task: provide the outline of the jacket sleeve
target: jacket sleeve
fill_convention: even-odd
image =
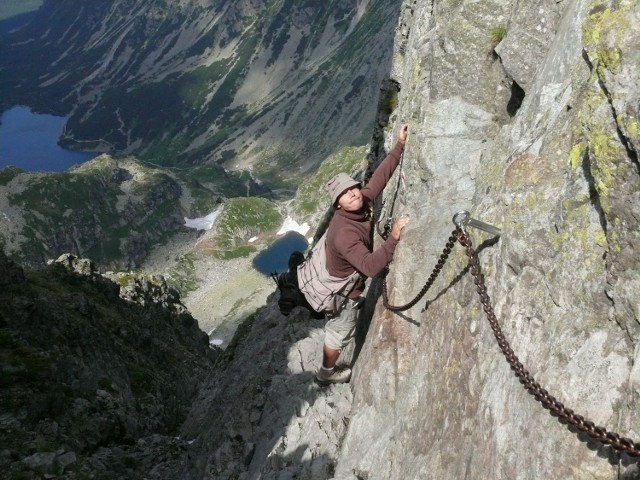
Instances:
[[[367,198],[372,201],[382,192],[395,170],[398,164],[404,148],[404,144],[397,142],[393,149],[388,154],[385,158],[375,170],[366,186],[362,188],[361,193]]]
[[[336,247],[340,254],[358,271],[362,274],[368,277],[374,277],[383,271],[386,265],[391,262],[395,250],[398,242],[391,236],[378,248],[372,252],[354,235],[345,234],[341,243]]]

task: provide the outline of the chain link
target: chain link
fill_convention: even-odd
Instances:
[[[445,248],[427,282],[417,296],[407,304],[400,306],[389,305],[386,278],[386,271],[382,286],[383,302],[385,308],[395,312],[407,310],[416,304],[427,292],[442,269],[456,241],[462,245],[469,260],[470,271],[474,278],[474,283],[486,316],[498,345],[514,373],[529,393],[545,408],[568,424],[603,444],[634,457],[640,457],[640,443],[637,443],[614,432],[610,432],[566,407],[540,385],[522,364],[510,346],[501,329],[491,303],[477,256],[470,239],[464,229],[457,228],[452,233],[448,240]]]
[[[437,263],[427,281],[416,297],[405,305],[395,306],[389,304],[386,277],[388,273],[388,266],[384,273],[382,285],[383,306],[391,311],[398,312],[407,310],[415,305],[427,292],[430,288],[442,269],[453,247],[457,240],[457,230],[454,230],[451,234],[441,255]]]

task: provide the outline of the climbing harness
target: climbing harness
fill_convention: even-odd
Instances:
[[[392,198],[390,209],[387,213],[386,220],[382,229],[380,226],[385,217],[380,214],[381,221],[380,219],[376,226],[379,235],[386,240],[391,229],[395,205],[401,186],[404,188],[406,183],[403,169],[404,149],[401,154],[398,166],[398,177],[394,194]],[[385,208],[386,200],[383,203],[380,209],[382,212]]]
[[[620,452],[624,452],[633,457],[640,457],[640,443],[637,443],[614,432],[610,432],[566,407],[540,385],[522,364],[510,346],[501,329],[491,303],[477,256],[466,230],[466,226],[472,226],[496,235],[500,235],[500,230],[495,227],[470,218],[467,211],[457,213],[453,218],[456,228],[449,237],[445,247],[434,269],[424,286],[415,298],[403,306],[394,306],[389,304],[386,279],[383,277],[382,291],[384,307],[391,311],[398,312],[407,310],[413,306],[426,294],[444,265],[455,243],[461,243],[469,260],[469,269],[474,278],[474,282],[482,305],[488,321],[499,346],[511,368],[518,379],[532,396],[563,423],[571,425],[591,438],[611,447]],[[384,274],[388,273],[388,267]]]

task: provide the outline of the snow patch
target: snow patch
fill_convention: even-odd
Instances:
[[[204,217],[191,219],[184,217],[186,227],[201,230],[210,230],[212,227],[215,221],[221,212],[220,208]]]
[[[301,225],[295,222],[289,215],[285,220],[279,231],[278,230],[277,235],[282,235],[290,231],[294,231],[304,236],[310,230],[310,226],[306,222]]]

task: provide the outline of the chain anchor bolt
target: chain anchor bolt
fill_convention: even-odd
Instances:
[[[473,227],[479,229],[496,236],[501,236],[501,229],[478,220],[471,218],[471,217],[468,211],[463,210],[459,212],[454,215],[452,220],[456,227],[464,231],[466,226]]]

